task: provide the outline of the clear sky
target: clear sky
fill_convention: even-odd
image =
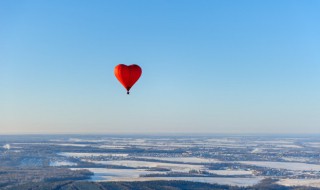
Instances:
[[[273,133],[320,134],[320,1],[316,0],[232,0],[137,0],[85,0],[38,0],[2,0],[0,4],[0,134],[23,133],[154,133],[257,133],[268,134]],[[129,96],[114,76],[113,69],[118,63],[131,64],[139,64],[143,70],[142,76],[133,88]]]

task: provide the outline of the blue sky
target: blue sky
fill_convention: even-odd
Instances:
[[[98,0],[86,1],[77,0],[63,1],[21,1],[0,1],[0,134],[20,133],[156,133],[218,133],[247,134],[251,133],[274,134],[280,133],[311,134],[320,133],[320,2],[308,0],[304,1],[286,0],[238,1],[176,0],[102,1]],[[118,63],[131,64],[139,64],[143,70],[142,76],[133,88],[130,97],[113,75],[113,69]]]

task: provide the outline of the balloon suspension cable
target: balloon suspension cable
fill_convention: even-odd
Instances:
[[[127,95],[131,94],[129,93],[131,92],[127,91]]]

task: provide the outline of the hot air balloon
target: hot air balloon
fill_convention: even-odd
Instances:
[[[129,92],[132,87],[137,81],[140,77],[142,73],[142,69],[137,65],[136,64],[130,65],[129,66],[122,64],[120,64],[116,66],[114,70],[114,73],[116,77],[119,81],[125,88],[127,90],[127,94],[131,93]]]

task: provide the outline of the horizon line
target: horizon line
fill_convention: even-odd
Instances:
[[[0,133],[0,136],[69,136],[121,136],[320,136],[320,133],[194,133],[188,132],[190,133],[185,133],[177,132],[179,133],[168,132],[166,133],[162,132],[160,133]]]

